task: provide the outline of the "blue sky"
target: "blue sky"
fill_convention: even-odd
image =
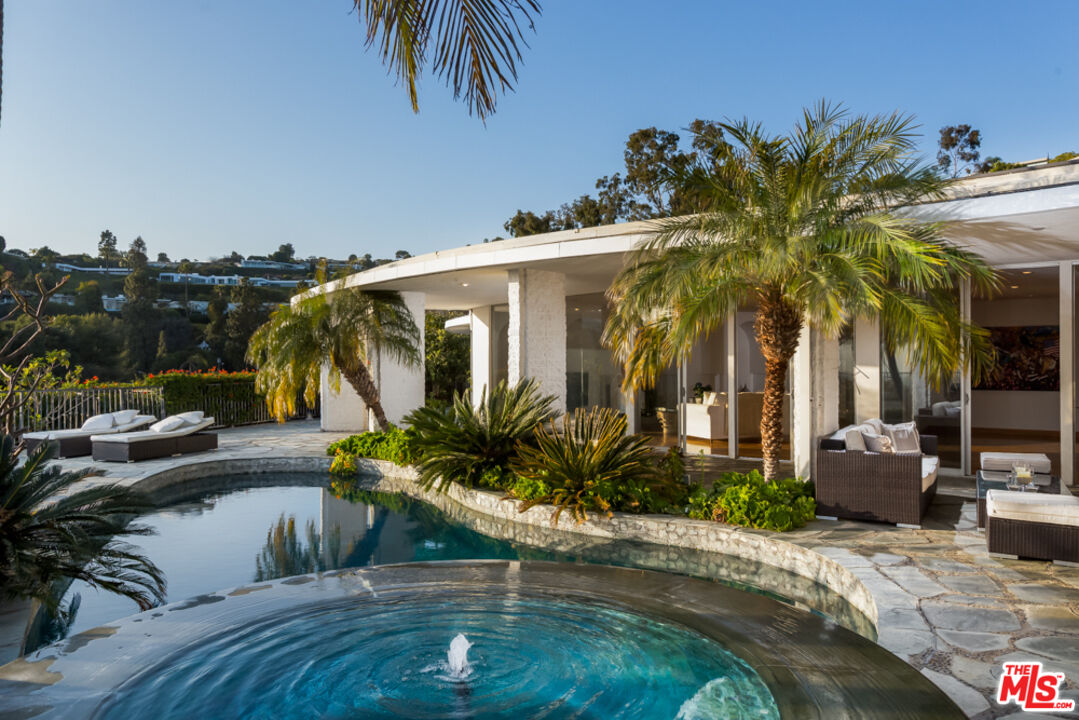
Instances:
[[[152,252],[202,259],[226,253],[263,254],[291,241],[300,255],[417,253],[463,245],[503,233],[501,225],[518,208],[543,211],[592,190],[595,178],[621,169],[625,136],[640,127],[683,128],[694,118],[752,117],[778,133],[790,128],[801,107],[825,96],[858,112],[908,111],[923,124],[925,153],[932,155],[940,126],[966,122],[983,130],[983,153],[1017,161],[1079,148],[1079,45],[1072,36],[1079,23],[1079,2],[1068,0],[952,2],[678,0],[664,3],[629,0],[546,0],[515,93],[505,97],[485,128],[432,77],[421,84],[421,111],[417,116],[376,57],[366,52],[351,0],[203,0],[183,4],[132,0],[6,0],[0,160],[0,232],[11,247],[93,251],[99,231],[110,227],[124,246],[141,233]]]

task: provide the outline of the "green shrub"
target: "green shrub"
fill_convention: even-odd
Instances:
[[[563,511],[569,510],[578,523],[587,520],[588,512],[603,512],[609,516],[613,511],[643,513],[664,512],[676,507],[680,513],[685,500],[686,486],[671,479],[669,466],[663,466],[649,446],[645,437],[627,434],[627,420],[621,412],[606,408],[580,409],[567,419],[562,428],[544,427],[537,430],[534,446],[523,445],[518,449],[519,458],[514,468],[520,479],[508,488],[511,496],[521,500],[520,507],[522,511],[541,503],[551,503],[556,509],[551,521],[556,524]],[[548,487],[548,493],[542,494],[542,486]],[[681,480],[681,466],[676,465]]]
[[[466,487],[483,487],[503,489],[512,481],[511,462],[515,459],[518,445],[526,445],[531,442],[537,427],[557,415],[552,408],[554,396],[541,394],[535,380],[523,380],[511,388],[503,380],[474,408],[468,398],[457,393],[450,408],[424,407],[413,411],[406,419],[415,434],[415,447],[419,453],[420,484],[426,489],[436,486],[442,492],[450,482],[457,482]]]
[[[392,426],[389,431],[383,432],[369,432],[353,435],[330,444],[327,450],[327,454],[335,457],[334,466],[338,464],[337,458],[341,458],[341,466],[344,473],[348,472],[346,457],[352,456],[352,472],[355,473],[355,458],[366,458],[384,460],[403,466],[415,463],[417,458],[415,446],[416,435],[413,429],[402,429]],[[334,472],[333,466],[330,472]]]
[[[815,514],[814,488],[811,482],[804,482],[795,478],[777,479],[767,483],[760,473],[755,470],[748,473],[725,473],[715,484],[710,493],[698,488],[689,494],[687,514],[692,518],[713,520],[742,526],[779,531],[786,531],[804,526]]]

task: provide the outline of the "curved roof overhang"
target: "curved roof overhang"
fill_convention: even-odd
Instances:
[[[631,250],[650,235],[656,221],[643,221],[557,232],[438,251],[376,267],[322,287],[331,292],[341,286],[424,292],[428,309],[464,310],[507,302],[507,270],[536,269],[565,273],[567,295],[605,291]],[[1079,259],[1079,161],[1064,164],[967,178],[951,186],[942,200],[907,209],[905,213],[925,220],[946,222],[945,236],[979,254],[995,265],[1017,264]]]

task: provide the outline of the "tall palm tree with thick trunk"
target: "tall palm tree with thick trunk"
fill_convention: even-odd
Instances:
[[[246,358],[258,368],[256,389],[265,394],[267,405],[281,422],[295,412],[295,404],[301,392],[309,406],[314,403],[319,390],[321,369],[327,363],[331,387],[338,392],[342,376],[373,413],[381,429],[388,430],[389,424],[382,406],[379,388],[372,374],[370,363],[373,357],[393,359],[410,366],[418,365],[420,358],[420,331],[399,293],[339,287],[331,291],[316,290],[277,310],[251,337]]]
[[[750,121],[721,123],[727,140],[688,167],[672,172],[667,181],[692,197],[700,213],[657,222],[654,233],[636,249],[608,292],[613,308],[603,337],[624,366],[626,389],[650,386],[660,371],[674,363],[723,322],[732,307],[755,306],[755,333],[766,367],[761,430],[765,477],[776,478],[782,439],[782,404],[789,365],[806,324],[834,337],[856,317],[879,317],[888,331],[885,341],[890,349],[905,348],[916,368],[937,383],[968,362],[978,377],[993,359],[986,331],[961,321],[956,292],[960,280],[967,279],[976,292],[988,294],[999,286],[995,273],[980,257],[944,240],[942,225],[919,222],[896,210],[941,194],[944,182],[916,158],[915,124],[905,116],[850,117],[843,109],[824,102],[806,111],[789,136],[772,136]]]

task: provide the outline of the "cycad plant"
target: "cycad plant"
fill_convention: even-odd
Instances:
[[[587,521],[589,512],[601,512],[610,515],[612,511],[645,512],[662,510],[685,494],[685,486],[673,479],[660,458],[653,453],[647,438],[627,433],[627,418],[621,412],[608,408],[581,409],[567,417],[560,429],[552,423],[537,430],[533,445],[520,445],[514,471],[535,486],[541,484],[550,490],[545,494],[524,499],[519,506],[521,511],[541,503],[555,505],[552,521],[555,525],[562,513],[568,509],[578,523]]]
[[[309,406],[313,405],[320,388],[320,373],[324,363],[328,365],[330,386],[338,392],[342,375],[373,413],[381,429],[386,432],[390,426],[381,403],[381,395],[369,365],[372,356],[386,357],[411,366],[418,365],[420,357],[420,334],[412,315],[398,292],[339,287],[331,292],[315,291],[275,311],[269,320],[252,335],[246,356],[258,369],[255,388],[266,397],[267,406],[281,423],[295,411],[296,402],[301,393]]]
[[[723,322],[729,310],[740,305],[755,305],[755,334],[766,365],[761,431],[765,478],[776,478],[782,437],[782,403],[789,363],[798,346],[802,329],[806,324],[834,337],[856,317],[879,317],[890,333],[884,338],[889,348],[906,347],[915,366],[932,381],[939,382],[967,362],[978,378],[993,360],[986,332],[961,320],[955,292],[961,280],[969,280],[975,292],[989,294],[999,285],[995,273],[980,257],[946,241],[940,225],[920,222],[895,210],[941,194],[943,182],[915,157],[915,124],[904,116],[851,117],[842,109],[824,102],[807,111],[789,136],[772,136],[749,120],[720,124],[728,140],[687,167],[674,170],[667,181],[692,199],[700,213],[658,222],[654,233],[635,252],[608,292],[613,309],[603,337],[624,366],[626,387],[645,387]]]
[[[530,443],[538,427],[558,416],[553,408],[554,396],[542,394],[535,379],[525,379],[511,387],[506,381],[500,381],[490,393],[485,391],[479,404],[474,408],[466,396],[456,392],[452,405],[446,408],[423,407],[415,410],[405,419],[415,433],[413,446],[420,456],[417,465],[423,487],[445,490],[450,482],[457,482],[467,487],[483,486],[496,488],[503,487],[509,477],[511,461],[515,458],[518,447]]]
[[[165,599],[166,582],[162,572],[135,548],[117,538],[150,534],[149,527],[129,522],[136,515],[153,507],[141,494],[116,485],[100,485],[80,489],[76,485],[88,473],[62,471],[58,465],[47,465],[52,448],[44,443],[28,453],[24,463],[18,464],[13,439],[4,435],[0,440],[0,590],[8,597],[29,597],[39,600],[51,611],[57,611],[56,583],[65,579],[84,581],[91,586],[131,598],[144,610],[160,603]]]

